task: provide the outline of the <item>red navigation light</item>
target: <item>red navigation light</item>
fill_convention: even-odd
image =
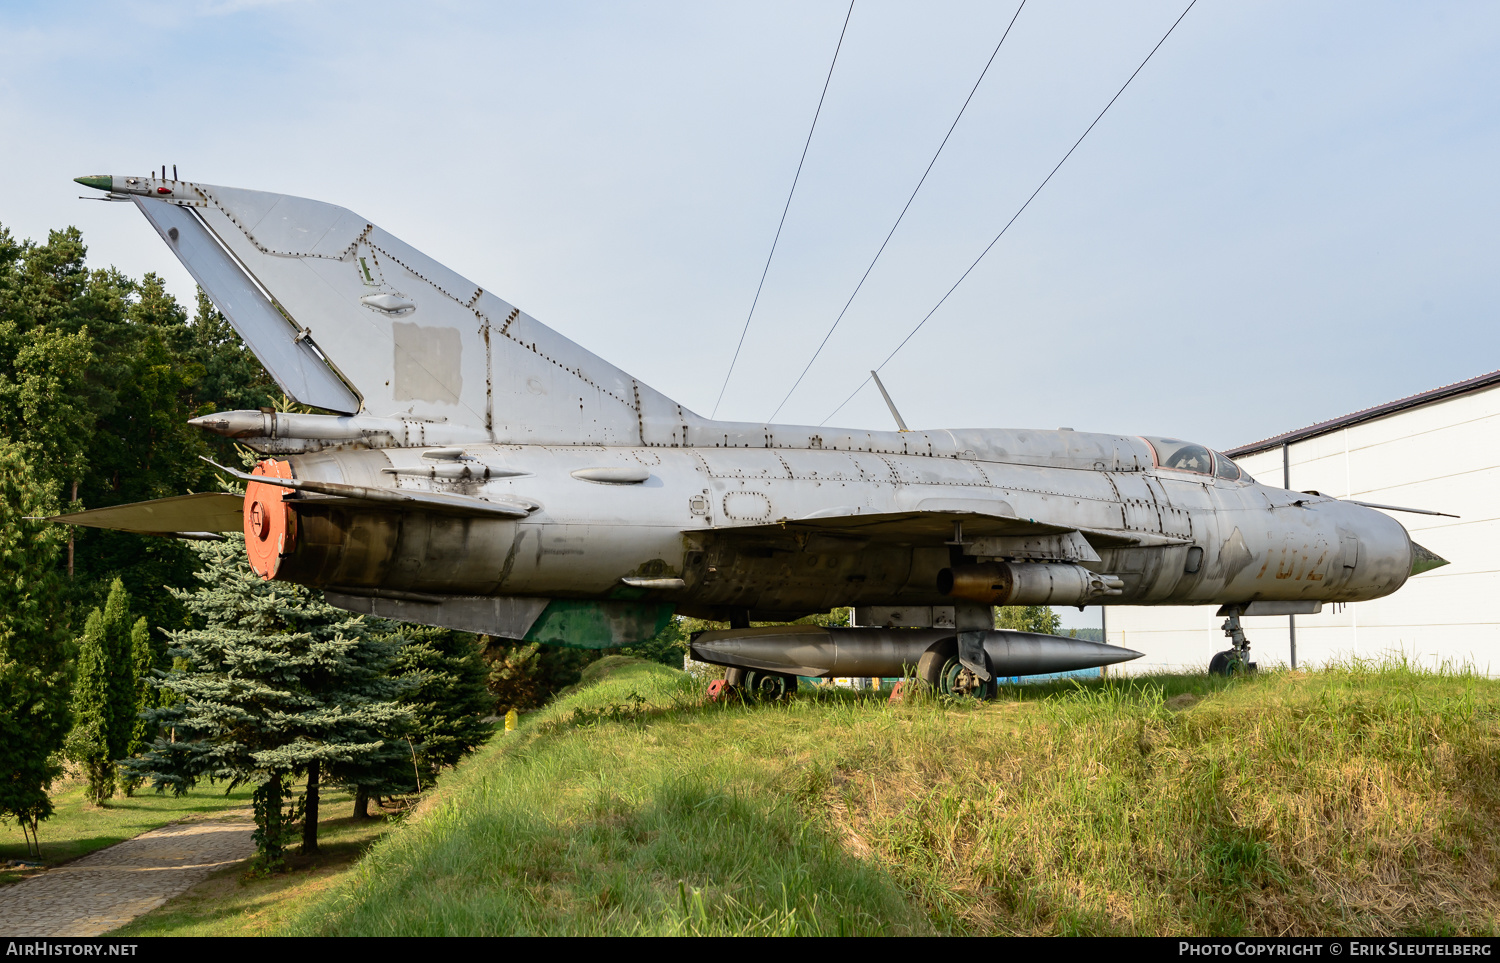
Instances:
[[[164,187],[157,187],[157,194],[167,195],[172,193],[171,189]]]

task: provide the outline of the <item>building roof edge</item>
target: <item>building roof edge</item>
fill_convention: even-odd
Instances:
[[[1232,459],[1293,443],[1388,415],[1402,410],[1421,406],[1500,383],[1500,369],[1469,379],[1430,390],[1258,441],[1224,451]]]

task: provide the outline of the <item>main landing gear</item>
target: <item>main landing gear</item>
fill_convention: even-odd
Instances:
[[[986,700],[994,698],[998,690],[997,678],[984,644],[989,632],[994,629],[994,615],[991,606],[959,602],[955,607],[955,618],[957,630],[956,667],[946,665],[935,687],[939,692],[974,696]]]
[[[710,684],[708,696],[711,701],[719,701],[734,695],[766,702],[782,701],[791,697],[797,691],[798,681],[796,675],[735,667],[728,667],[724,679]]]
[[[1209,662],[1209,674],[1227,677],[1254,671],[1257,667],[1256,663],[1250,661],[1249,654],[1250,645],[1240,623],[1240,613],[1232,608],[1221,628],[1231,641],[1232,648],[1216,653]]]
[[[935,692],[940,694],[991,699],[997,694],[998,685],[993,676],[986,681],[960,659],[956,643],[949,643],[924,653],[918,663],[915,676]]]

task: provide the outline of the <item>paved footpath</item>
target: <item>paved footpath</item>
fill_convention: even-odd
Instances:
[[[224,821],[222,812],[217,820],[188,821],[170,824],[63,865],[16,884],[0,888],[0,935],[7,937],[80,937],[101,935],[165,903],[221,867],[246,859],[254,853],[253,826],[247,810],[242,820]]]

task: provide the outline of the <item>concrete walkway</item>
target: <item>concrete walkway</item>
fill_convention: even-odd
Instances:
[[[254,853],[253,826],[247,809],[243,815],[220,813],[213,819],[174,823],[94,853],[21,882],[0,888],[0,935],[7,937],[84,937],[101,935],[165,903],[219,868],[247,858]]]

